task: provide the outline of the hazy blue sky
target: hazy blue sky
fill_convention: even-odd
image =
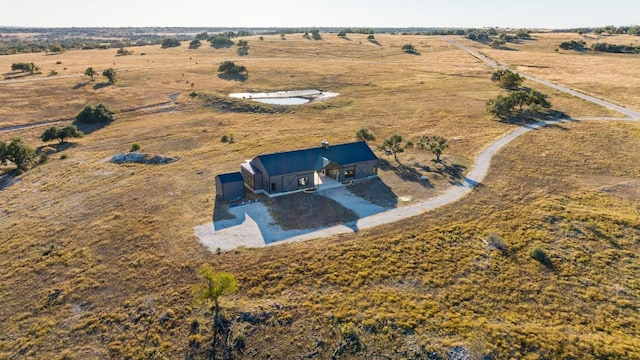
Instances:
[[[477,27],[494,26],[503,27],[560,28],[613,25],[640,25],[640,0],[533,0],[529,1],[515,0],[337,0],[178,0],[173,1],[159,0],[27,0],[23,1],[4,1],[0,8],[0,26],[67,27],[177,26],[210,27],[310,27],[314,26],[393,27]]]

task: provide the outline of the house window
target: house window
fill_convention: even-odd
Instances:
[[[255,189],[255,181],[254,177],[250,175],[251,176],[247,176],[246,179],[247,184],[251,189]]]
[[[372,169],[372,174],[377,174],[377,166],[373,166]]]
[[[353,169],[348,169],[344,171],[344,179],[351,178],[355,177],[355,170]]]
[[[309,177],[299,177],[298,180],[298,186],[299,188],[303,187],[307,187],[309,183]]]

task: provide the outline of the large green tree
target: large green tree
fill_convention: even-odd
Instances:
[[[88,105],[84,107],[76,117],[76,121],[80,123],[97,124],[102,124],[110,122],[113,120],[113,114],[116,113],[105,104],[101,103],[96,106]]]
[[[41,141],[46,142],[51,141],[57,139],[59,143],[63,143],[66,138],[79,138],[83,136],[83,132],[79,131],[75,125],[68,125],[62,128],[55,127],[51,127],[45,130],[41,136]]]
[[[522,113],[526,111],[533,113],[537,112],[541,108],[551,108],[551,103],[547,100],[547,96],[535,90],[520,90],[510,92],[506,95],[499,95],[495,98],[486,102],[486,111],[500,118],[504,119],[508,118],[516,113]]]
[[[514,90],[520,87],[520,86],[524,80],[519,74],[515,73],[510,70],[506,69],[499,69],[494,71],[491,76],[491,80],[499,86],[506,89],[510,90]]]
[[[6,165],[8,160],[16,164],[16,169],[20,172],[26,171],[28,164],[32,161],[35,156],[35,152],[32,148],[25,144],[21,138],[15,138],[8,144],[0,141],[0,164]]]
[[[219,65],[218,72],[224,77],[228,77],[243,80],[247,78],[248,74],[247,69],[243,66],[237,65],[232,61],[224,61]]]
[[[109,83],[112,84],[114,84],[117,80],[117,74],[116,70],[112,68],[108,68],[108,69],[103,70],[102,75],[107,78]]]
[[[514,105],[513,99],[507,96],[499,95],[496,98],[488,100],[486,104],[486,111],[491,114],[499,118],[504,119],[509,117],[512,113],[515,105]]]

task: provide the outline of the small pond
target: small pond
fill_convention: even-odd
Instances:
[[[278,105],[299,105],[308,103],[311,100],[309,99],[297,97],[293,97],[289,98],[252,98],[252,100],[263,103]]]
[[[314,89],[309,89],[305,90],[294,90],[270,92],[250,93],[233,93],[228,96],[235,98],[248,99],[263,103],[277,105],[300,105],[308,103],[312,101],[319,101],[340,95],[338,93],[326,92]]]

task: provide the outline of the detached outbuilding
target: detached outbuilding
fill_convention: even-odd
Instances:
[[[215,179],[216,183],[216,194],[220,197],[225,200],[231,200],[240,198],[244,197],[244,181],[242,176],[240,172],[236,172],[232,173],[229,173],[217,175]]]

